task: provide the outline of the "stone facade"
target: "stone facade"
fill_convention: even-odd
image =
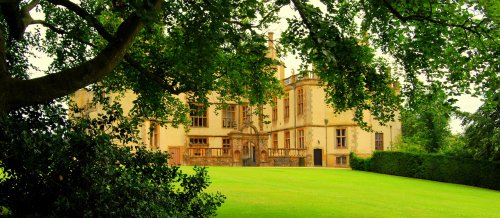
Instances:
[[[191,117],[193,123],[189,132],[185,132],[182,126],[178,128],[153,126],[154,122],[146,121],[140,131],[145,144],[152,148],[168,152],[173,156],[169,164],[182,165],[213,165],[236,166],[311,166],[348,167],[348,154],[353,152],[360,156],[370,156],[374,150],[391,150],[393,145],[399,138],[401,134],[401,123],[397,121],[391,122],[382,127],[369,113],[365,113],[365,120],[374,132],[363,131],[352,119],[354,114],[352,111],[337,113],[325,103],[325,93],[316,76],[312,74],[305,76],[292,75],[285,78],[284,66],[278,66],[276,76],[282,83],[286,95],[275,99],[275,105],[263,105],[263,111],[269,122],[263,122],[262,117],[251,113],[251,108],[245,105],[230,104],[227,110],[216,110],[215,106],[208,107],[205,116],[197,117]],[[85,107],[92,97],[92,93],[85,90],[78,90],[72,98],[78,105]],[[131,109],[135,97],[133,93],[127,92],[122,99],[124,113]],[[98,105],[94,108],[87,107],[85,112],[87,116],[95,116],[100,109]],[[269,42],[270,50],[269,57],[276,58],[273,45]],[[217,102],[217,95],[208,96],[210,102]],[[177,97],[185,102],[186,96],[182,94]],[[154,128],[154,137],[150,130]]]

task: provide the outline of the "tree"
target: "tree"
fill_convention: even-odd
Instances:
[[[495,161],[500,161],[500,106],[498,102],[500,102],[500,94],[497,90],[495,97],[491,101],[487,101],[473,114],[464,119],[464,123],[466,126],[465,132],[466,150],[470,151],[474,158]]]
[[[272,70],[273,60],[265,57],[267,50],[264,36],[255,32],[249,22],[253,20],[256,12],[265,13],[271,9],[260,2],[245,2],[244,7],[235,7],[243,2],[199,2],[195,1],[185,2],[139,1],[135,2],[121,1],[118,5],[110,1],[82,1],[79,5],[67,0],[56,0],[52,1],[33,2],[45,15],[45,20],[32,20],[27,25],[41,24],[49,29],[44,37],[37,33],[9,34],[23,31],[15,28],[16,20],[31,20],[29,14],[22,12],[33,8],[29,4],[21,7],[19,2],[12,3],[15,7],[2,7],[5,19],[3,37],[8,37],[4,53],[7,60],[2,63],[6,70],[2,73],[0,105],[5,112],[23,106],[46,102],[72,93],[78,89],[94,84],[94,88],[106,93],[132,90],[138,95],[136,113],[141,116],[162,119],[183,110],[177,110],[178,102],[172,99],[173,94],[190,93],[194,96],[205,96],[210,91],[219,91],[221,99],[232,98],[239,96],[249,99],[252,104],[263,101],[264,97],[273,95],[278,92],[279,84]],[[35,79],[26,79],[26,70],[31,66],[24,63],[29,55],[26,49],[35,47],[55,58],[48,75]],[[8,67],[17,68],[9,71]]]
[[[451,117],[458,109],[452,105],[457,100],[453,99],[449,99],[444,91],[438,87],[434,86],[429,92],[420,86],[420,90],[418,92],[414,92],[412,97],[407,102],[406,106],[401,113],[402,129],[403,143],[418,145],[422,146],[423,150],[427,152],[432,153],[439,151],[441,147],[445,147],[448,143],[448,139],[452,136],[449,128],[449,124]]]
[[[475,93],[489,98],[498,85],[498,6],[498,2],[489,0],[475,1],[441,2],[432,0],[420,2],[397,2],[386,0],[348,1],[319,1],[315,4],[304,0],[244,1],[184,1],[165,2],[158,0],[132,1],[101,1],[85,0],[77,4],[68,0],[30,1],[8,0],[2,2],[2,28],[0,54],[0,111],[10,111],[23,106],[41,103],[65,96],[80,88],[93,84],[104,92],[131,90],[138,95],[134,112],[140,116],[162,118],[176,114],[178,104],[172,105],[172,94],[190,93],[202,102],[205,94],[211,91],[221,93],[221,99],[248,98],[253,105],[270,101],[272,95],[279,94],[279,84],[273,77],[274,62],[266,57],[265,28],[278,19],[278,10],[290,6],[298,15],[288,19],[289,28],[283,34],[281,45],[287,50],[298,54],[305,64],[313,64],[315,72],[324,83],[327,94],[327,102],[339,111],[355,109],[357,121],[362,124],[362,110],[369,110],[381,123],[392,118],[400,100],[391,87],[397,78],[390,76],[386,60],[375,58],[376,48],[391,56],[403,67],[404,90],[409,90],[421,74],[430,82],[442,84],[450,95],[473,91],[471,85],[475,85]],[[30,80],[25,72],[33,66],[27,63],[31,47],[55,57],[48,75]],[[26,27],[34,25],[47,27],[47,34],[25,32]],[[33,20],[28,13],[35,8],[44,12],[45,20]]]

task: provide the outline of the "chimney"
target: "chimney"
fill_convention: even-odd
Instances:
[[[274,44],[274,40],[273,38],[274,34],[273,32],[269,32],[268,35],[268,54],[267,56],[272,59],[275,60],[276,58],[276,52]]]
[[[285,67],[284,63],[281,63],[279,67],[279,77],[278,77],[280,81],[285,79]]]

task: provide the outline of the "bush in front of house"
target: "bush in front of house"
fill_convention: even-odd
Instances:
[[[353,170],[370,171],[370,162],[371,164],[370,158],[363,158],[356,156],[352,151],[349,156],[349,162],[350,166]]]
[[[27,107],[0,117],[0,178],[0,216],[25,217],[210,217],[216,215],[216,211],[226,199],[221,193],[206,192],[210,183],[207,168],[195,167],[192,173],[184,173],[179,167],[166,165],[169,155],[164,152],[154,152],[138,146],[133,149],[125,144],[135,139],[134,125],[130,124],[133,120],[123,116],[118,110],[111,109],[107,114],[94,119],[81,117],[68,120],[61,116],[61,109],[52,105],[33,107]]]
[[[456,157],[434,154],[424,154],[400,152],[376,151],[371,158],[363,159],[358,157],[352,153],[350,159],[351,168],[355,170],[360,170],[393,175],[431,180],[452,183],[462,184],[500,190],[500,163],[496,162]]]

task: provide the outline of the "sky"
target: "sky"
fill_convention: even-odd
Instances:
[[[294,16],[295,14],[291,8],[288,6],[283,8],[280,12],[281,21],[269,27],[268,32],[274,32],[274,39],[279,40],[281,34],[287,27],[286,20],[284,19]],[[458,102],[455,104],[463,111],[472,113],[475,112],[482,103],[480,99],[476,98],[466,95],[457,98]],[[42,71],[43,72],[47,69],[52,59],[36,51],[33,51],[40,56],[39,57],[31,61],[37,66],[41,69],[41,72],[32,72],[32,78],[38,77],[43,75]],[[280,58],[284,60],[286,67],[285,72],[285,76],[290,76],[292,69],[298,70],[301,61],[291,54],[287,54],[287,55]],[[459,119],[453,118],[450,124],[450,128],[453,133],[460,133],[464,131]],[[34,19],[43,19],[43,14],[31,11],[31,14]],[[35,26],[29,26],[28,31],[32,30]]]

